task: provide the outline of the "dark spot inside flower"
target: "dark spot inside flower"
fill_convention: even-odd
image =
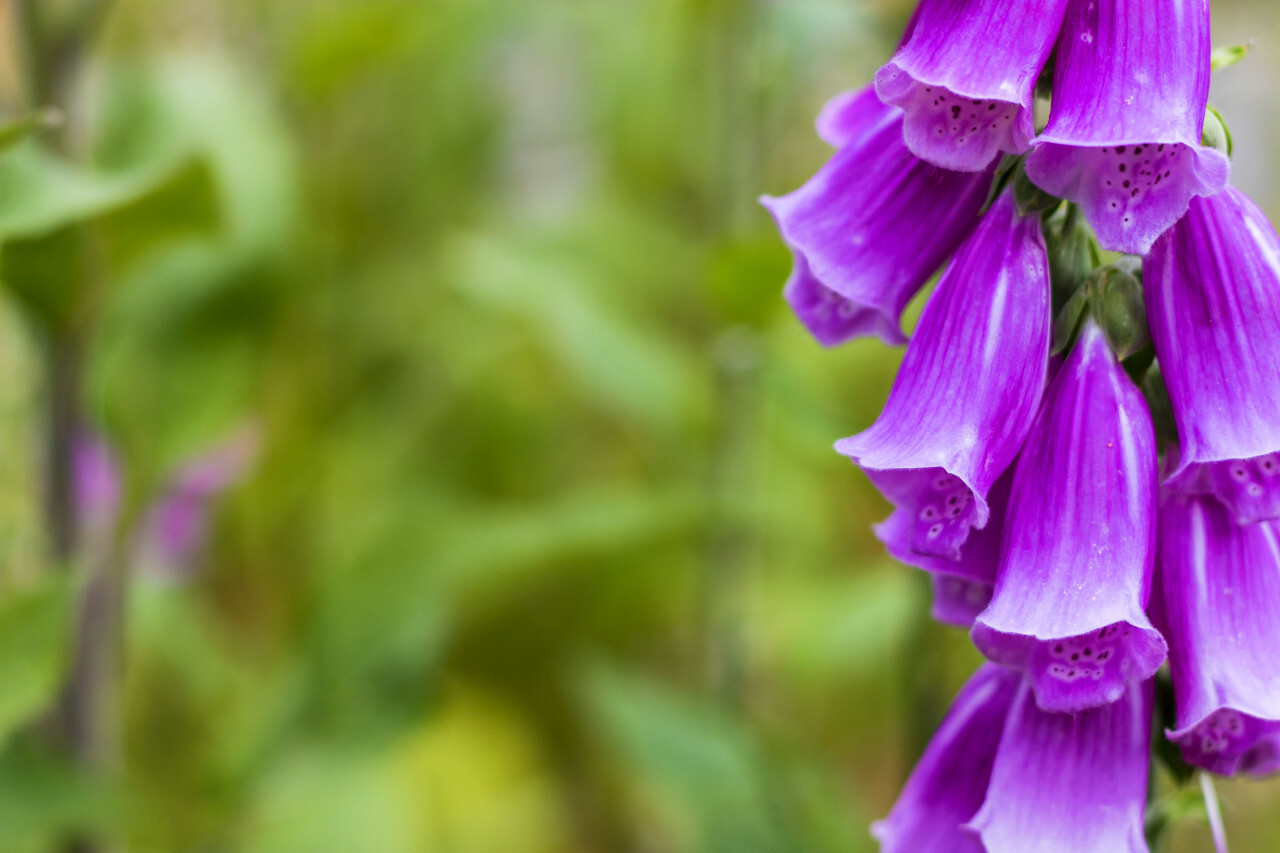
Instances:
[[[994,103],[990,103],[992,104],[989,104],[988,109],[989,111],[993,111],[996,109],[996,105]]]
[[[961,108],[957,105],[952,107],[951,111],[953,118],[958,118],[961,112]]]
[[[1128,180],[1124,180],[1122,184],[1123,188],[1129,188],[1132,182]]]
[[[1162,144],[1158,145],[1157,150],[1159,152],[1163,152],[1165,148],[1165,144]]]
[[[1054,651],[1057,653],[1062,653],[1063,651],[1063,646],[1060,642],[1055,646]]]
[[[1122,163],[1119,167],[1119,171],[1123,173],[1124,172],[1126,171],[1126,165]]]
[[[1074,661],[1078,661],[1080,656],[1079,653],[1073,653],[1071,656],[1071,660]]]
[[[1083,650],[1084,656],[1088,657],[1092,655],[1091,647],[1086,646]]]
[[[1142,146],[1136,146],[1133,153],[1136,155],[1140,155],[1142,151]]]
[[[971,103],[976,106],[980,105],[982,101],[978,100],[972,100]]]
[[[1124,154],[1126,150],[1126,146],[1118,146],[1116,149],[1116,153],[1120,154]]]

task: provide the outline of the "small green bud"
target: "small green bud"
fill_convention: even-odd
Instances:
[[[1158,442],[1161,447],[1176,443],[1178,438],[1176,424],[1169,395],[1161,374],[1158,363],[1153,363],[1147,370],[1140,385],[1143,394],[1151,414]]]
[[[1000,196],[1009,183],[1016,170],[1021,166],[1023,159],[1020,155],[1004,154],[995,171],[988,195],[981,211],[984,214]]]
[[[1055,215],[1044,227],[1055,316],[1072,296],[1085,282],[1099,262],[1100,250],[1091,230],[1081,217],[1078,206],[1070,205],[1064,215]]]
[[[1143,298],[1141,281],[1133,273],[1123,268],[1123,262],[1099,269],[1092,277],[1086,289],[1090,291],[1090,303],[1095,318],[1104,332],[1112,351],[1122,361],[1140,352],[1151,342]]]
[[[1025,171],[1025,164],[1019,164],[1013,177],[1014,199],[1020,214],[1025,216],[1050,211],[1061,205],[1061,199],[1046,192],[1029,179]]]
[[[1211,56],[1211,71],[1217,71],[1232,66],[1244,59],[1251,49],[1253,45],[1252,41],[1245,44],[1225,46],[1213,49]]]
[[[1051,354],[1056,355],[1065,354],[1073,344],[1089,304],[1089,294],[1086,288],[1080,287],[1070,297],[1055,316]]]
[[[1207,106],[1206,110],[1204,128],[1202,136],[1202,144],[1223,152],[1230,158],[1233,150],[1232,136],[1227,125],[1219,112],[1211,106]]]

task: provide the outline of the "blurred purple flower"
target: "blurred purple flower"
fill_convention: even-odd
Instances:
[[[1214,197],[1194,199],[1186,215],[1158,241],[1144,261],[1144,287],[1152,337],[1177,424],[1180,445],[1168,485],[1184,492],[1216,494],[1242,523],[1280,517],[1280,239],[1264,214],[1242,192],[1230,187]]]
[[[808,183],[785,197],[762,197],[761,202],[771,212],[794,258],[794,267],[784,295],[799,318],[819,342],[829,347],[859,336],[874,335],[893,345],[906,341],[899,324],[903,308],[976,225],[988,190],[990,173],[964,174],[939,170],[911,155],[902,141],[902,111],[881,103],[870,88],[837,96],[823,111],[817,123],[820,136],[839,150]]]
[[[898,519],[882,527],[881,536],[892,537],[891,550],[959,561],[970,529],[986,527],[990,516],[988,494],[998,477],[1008,468],[1030,430],[1044,388],[1049,346],[1049,287],[1045,248],[1038,217],[1019,215],[1009,192],[996,202],[940,280],[928,302],[883,411],[872,428],[837,443],[836,449],[862,467],[875,485],[897,508]]]
[[[158,576],[179,577],[188,574],[207,542],[209,518],[214,500],[243,477],[256,454],[258,440],[256,430],[246,426],[226,441],[183,464],[160,498],[146,510],[139,525],[132,533],[133,556],[142,570]],[[87,536],[87,547],[101,551],[109,550],[120,508],[122,477],[118,461],[110,447],[100,436],[85,434],[78,439],[73,450],[75,497]]]
[[[1068,359],[1046,393],[1041,413],[1022,451],[1014,477],[999,570],[990,607],[979,616],[971,633],[977,646],[989,659],[1027,672],[1041,708],[1050,711],[1079,711],[1119,699],[1129,683],[1150,678],[1165,658],[1166,645],[1145,614],[1154,556],[1156,452],[1152,423],[1143,398],[1109,350],[1102,331],[1089,319]]]
[[[904,141],[913,154],[941,168],[972,172],[988,169],[1001,152],[1020,153],[1028,149],[1034,135],[1033,89],[1057,38],[1068,0],[921,0],[910,39],[875,76],[876,91],[883,100],[905,110]]]
[[[116,459],[109,446],[97,435],[90,433],[82,433],[76,436],[72,446],[72,466],[74,497],[81,525],[90,537],[97,536],[102,531],[110,531],[118,516],[121,493],[120,476]]]
[[[1210,75],[1209,0],[1071,0],[1056,51],[1052,109],[1048,124],[1025,163],[1028,177],[1046,191],[1080,204],[1104,248],[1141,255],[1185,213],[1192,197],[1214,194],[1224,188],[1231,168],[1225,153],[1201,146]]]
[[[957,696],[947,716],[937,730],[887,818],[872,825],[872,833],[881,843],[881,853],[983,853],[984,847],[961,827],[976,814],[987,792],[991,771],[1007,716],[1020,682],[1019,676],[999,666],[987,664],[978,669]]]
[[[1151,611],[1167,637],[1177,712],[1177,729],[1168,733],[1189,763],[1226,775],[1244,771],[1260,775],[1280,770],[1280,656],[1280,537],[1274,522],[1240,525],[1234,522],[1227,510],[1213,499],[1169,494],[1160,509],[1158,594]]]
[[[969,826],[980,838],[986,853],[1102,853],[1148,853],[1144,832],[1144,811],[1147,792],[1153,693],[1151,681],[1129,685],[1113,703],[1076,714],[1050,713],[1039,709],[1028,686],[1024,684],[1014,702],[995,757],[986,798]]]
[[[136,544],[140,565],[154,574],[169,577],[182,577],[190,572],[207,544],[212,504],[224,491],[241,480],[249,468],[257,452],[258,434],[251,428],[244,428],[229,439],[185,463],[161,496],[144,515],[137,533]]]

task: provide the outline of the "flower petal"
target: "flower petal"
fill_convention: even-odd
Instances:
[[[1077,714],[1044,712],[1037,705],[1025,684],[1015,699],[999,745],[986,798],[969,826],[980,838],[986,853],[1084,853],[1091,850],[1113,853],[1148,853],[1143,833],[1144,804],[1147,790],[1152,699],[1151,683],[1129,685],[1113,703]]]
[[[1209,0],[1071,0],[1056,51],[1052,112],[1026,163],[1028,177],[1047,192],[1080,203],[1103,248],[1136,254],[1148,252],[1154,240],[1184,214],[1192,197],[1215,194],[1226,185],[1231,165],[1223,153],[1200,145],[1209,86]]]
[[[1100,329],[1088,320],[1071,355],[1046,393],[1041,413],[1025,445],[1015,473],[1000,564],[991,606],[977,619],[971,636],[986,657],[1027,672],[1041,708],[1051,711],[1078,711],[1117,700],[1130,683],[1151,677],[1165,657],[1165,643],[1143,612],[1149,591],[1153,561],[1156,472],[1156,448],[1151,419],[1142,397],[1110,352]]]
[[[971,627],[975,619],[989,604],[994,586],[1012,479],[1013,465],[994,484],[988,496],[990,518],[986,526],[971,533],[961,547],[959,560],[917,553],[911,548],[912,536],[916,526],[915,513],[912,509],[897,508],[887,520],[876,526],[875,532],[895,559],[930,573],[933,587],[932,615],[938,621],[966,628]]]
[[[1027,150],[1034,135],[1033,95],[1035,83],[1052,49],[1066,8],[1066,0],[922,0],[910,39],[876,75],[875,85],[882,100],[905,109],[904,139],[914,154],[940,167],[961,171],[980,171],[991,165],[1001,152],[1020,153]]]
[[[1144,289],[1153,341],[1178,428],[1180,453],[1168,485],[1187,492],[1211,492],[1233,509],[1239,522],[1280,517],[1280,426],[1280,239],[1262,212],[1242,192],[1230,187],[1214,197],[1193,199],[1187,214],[1157,242],[1144,261]]]
[[[957,560],[971,527],[983,528],[989,519],[988,491],[1014,458],[1031,427],[1044,386],[1049,344],[1049,296],[1047,262],[1038,217],[1020,217],[1008,192],[996,202],[941,279],[928,302],[881,416],[869,430],[838,442],[835,448],[861,466],[883,494],[912,519],[907,551]]]
[[[1019,686],[1019,678],[1005,669],[988,663],[977,670],[957,696],[950,711],[931,740],[887,818],[874,824],[871,832],[881,843],[881,853],[983,853],[983,847],[960,827],[974,816],[986,793],[992,765],[1009,709]]]
[[[1227,775],[1240,771],[1272,772],[1280,763],[1275,747],[1280,730],[1280,616],[1280,536],[1274,522],[1238,526],[1227,510],[1212,498],[1168,495],[1159,512],[1159,595],[1153,613],[1168,640],[1177,712],[1177,729],[1169,733],[1189,763]]]
[[[870,88],[838,97],[819,119],[819,132],[841,148],[807,184],[787,196],[760,199],[773,216],[796,261],[787,297],[811,331],[828,346],[861,334],[875,334],[892,345],[906,341],[900,330],[900,315],[908,302],[978,224],[978,215],[988,191],[990,173],[966,174],[942,171],[914,157],[903,144],[901,110],[882,104]],[[851,305],[833,303],[849,322],[832,324],[815,314],[824,290],[833,292]]]

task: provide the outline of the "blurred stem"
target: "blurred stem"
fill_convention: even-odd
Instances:
[[[947,642],[946,633],[949,629],[939,624],[931,617],[932,589],[928,575],[924,572],[912,572],[915,578],[916,600],[913,610],[916,614],[914,628],[905,647],[905,659],[898,668],[903,680],[902,689],[905,707],[905,754],[911,757],[912,763],[924,752],[945,712],[948,699],[943,688],[947,670],[944,652]]]
[[[1221,812],[1218,796],[1211,777],[1207,772],[1201,771],[1198,775],[1205,806],[1207,819],[1210,827],[1215,846],[1216,853],[1228,853],[1226,834]]]
[[[710,490],[714,514],[708,552],[704,607],[711,690],[725,707],[740,712],[746,703],[747,659],[745,626],[749,567],[757,537],[750,519],[756,429],[759,413],[760,340],[752,329],[742,327],[725,330],[713,343],[717,375],[718,428],[714,437]],[[708,221],[718,241],[728,244],[747,228],[759,188],[757,154],[760,122],[755,107],[752,70],[758,56],[759,0],[709,0],[706,10],[707,64],[703,67],[708,122],[706,171],[710,188]]]
[[[726,708],[737,711],[744,707],[746,674],[745,621],[747,574],[755,537],[749,518],[758,401],[759,347],[754,333],[747,328],[734,328],[724,332],[714,345],[718,377],[719,427],[715,436],[711,488],[714,512],[708,558],[708,571],[705,588],[706,632],[712,692]]]
[[[56,724],[58,738],[78,764],[89,773],[106,774],[115,770],[119,759],[119,713],[123,608],[123,562],[118,546],[105,554],[82,554],[75,490],[74,450],[77,433],[84,425],[81,382],[84,350],[80,315],[72,310],[70,324],[49,327],[46,342],[48,437],[46,520],[53,563],[69,570],[77,568],[87,574],[74,628],[72,665],[60,698]],[[109,0],[15,0],[14,11],[25,67],[30,108],[57,107],[68,120],[50,140],[63,156],[74,157],[79,127],[73,94],[90,44],[98,33],[111,5]],[[92,837],[72,836],[63,844],[67,853],[99,853],[108,849],[106,842]],[[98,273],[93,252],[85,252],[88,259],[72,292],[87,296]]]

